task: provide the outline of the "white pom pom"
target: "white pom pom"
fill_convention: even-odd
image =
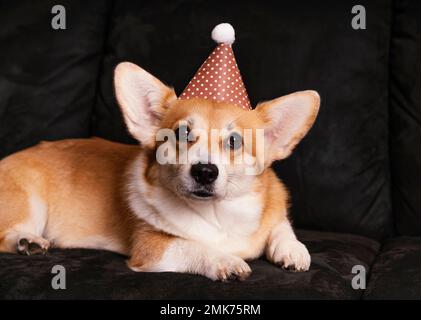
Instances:
[[[227,23],[222,23],[218,25],[213,29],[211,36],[214,41],[218,43],[230,44],[234,43],[235,39],[235,31],[231,24]]]

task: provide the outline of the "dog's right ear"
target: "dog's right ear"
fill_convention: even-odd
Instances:
[[[117,65],[114,74],[114,81],[116,96],[124,117],[125,122],[131,135],[145,146],[153,146],[155,143],[155,135],[162,117],[171,102],[176,99],[176,95],[173,89],[165,85],[155,77],[133,63],[124,62]]]

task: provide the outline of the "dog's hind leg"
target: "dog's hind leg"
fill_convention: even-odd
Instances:
[[[17,179],[0,167],[0,251],[5,252],[19,253],[28,255],[40,253],[45,253],[49,247],[49,241],[42,237],[47,219],[47,207],[44,201],[35,193],[29,192],[22,187]]]

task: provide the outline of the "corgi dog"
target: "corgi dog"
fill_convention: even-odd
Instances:
[[[97,138],[43,142],[36,146],[14,154],[0,161],[0,251],[25,254],[45,253],[49,248],[90,248],[114,251],[128,256],[127,264],[132,270],[142,272],[174,272],[198,274],[216,280],[245,279],[252,273],[247,261],[266,255],[267,259],[278,266],[298,271],[309,270],[311,259],[308,250],[296,237],[288,217],[288,191],[270,167],[273,161],[286,158],[311,127],[318,113],[320,98],[316,91],[302,91],[258,104],[254,110],[244,110],[228,103],[202,99],[178,99],[174,90],[135,64],[124,62],[116,66],[114,79],[116,96],[129,132],[140,144],[136,146],[116,143]],[[243,132],[248,129],[254,134],[261,129],[264,145],[260,151],[264,156],[257,156],[258,146],[247,142]],[[220,148],[211,152],[208,138],[212,128],[222,133],[215,139]],[[218,156],[230,159],[240,151],[250,163],[223,162]],[[157,139],[162,130],[173,133],[173,138]],[[254,174],[247,174],[246,169],[252,165],[261,168]],[[185,161],[171,161],[186,152],[190,154]],[[157,156],[161,151],[170,161],[164,162]],[[199,146],[201,152],[189,152]],[[179,148],[184,140],[185,149]]]

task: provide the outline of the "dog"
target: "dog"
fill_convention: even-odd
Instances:
[[[127,264],[132,270],[142,272],[176,272],[202,275],[213,280],[246,279],[252,271],[246,262],[266,254],[269,261],[282,267],[297,271],[308,271],[312,259],[307,249],[296,237],[288,218],[288,191],[270,167],[273,161],[286,158],[313,125],[319,109],[320,99],[316,91],[302,91],[258,104],[254,110],[243,110],[228,103],[201,99],[178,100],[175,91],[135,64],[123,62],[116,67],[114,80],[116,97],[129,132],[141,145],[135,146],[111,142],[98,138],[65,140],[54,142],[43,142],[36,146],[16,153],[0,161],[0,251],[27,254],[45,253],[50,247],[65,248],[90,248],[114,251],[128,256]],[[231,157],[240,149],[255,164],[260,161],[260,170],[255,174],[245,174],[246,164],[225,163],[212,159],[206,137],[213,128],[225,133],[216,139],[221,147],[216,154]],[[263,160],[256,155],[257,148],[246,144],[242,132],[247,129],[264,132]],[[201,155],[195,153],[183,163],[159,163],[157,154],[165,144],[170,159],[201,146]],[[195,131],[202,130],[194,139],[188,139],[184,152],[179,150],[180,140]],[[165,130],[174,133],[175,138],[157,139],[158,131]]]

